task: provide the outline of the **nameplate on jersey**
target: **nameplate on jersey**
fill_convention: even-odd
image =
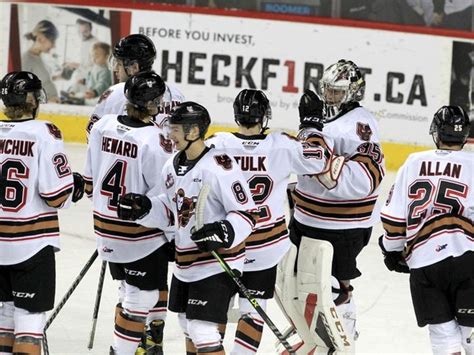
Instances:
[[[131,128],[127,126],[123,125],[119,125],[121,124],[117,125],[117,129],[118,131],[122,131],[127,132],[131,130]]]

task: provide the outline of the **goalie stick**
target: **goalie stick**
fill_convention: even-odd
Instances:
[[[270,329],[275,335],[288,352],[291,355],[296,354],[293,348],[271,320],[264,310],[261,307],[256,299],[251,294],[236,274],[222,257],[216,251],[212,251],[211,253],[221,266],[226,273],[230,276],[241,292],[243,294],[258,313]],[[195,212],[196,214],[196,231],[202,228],[204,224],[204,212],[208,194],[210,193],[211,189],[209,185],[203,185],[197,199]]]

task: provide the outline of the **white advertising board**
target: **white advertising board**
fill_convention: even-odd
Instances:
[[[7,73],[8,67],[8,54],[10,34],[10,12],[11,6],[7,3],[0,2],[0,14],[1,12],[0,20],[1,18],[0,25],[0,34],[1,32],[0,39],[0,79]]]
[[[305,86],[314,89],[325,67],[342,58],[354,61],[364,71],[367,84],[366,97],[361,103],[374,113],[380,121],[383,140],[411,144],[431,144],[431,137],[426,134],[433,114],[441,105],[448,104],[451,76],[452,38],[399,32],[270,20],[172,12],[132,11],[131,33],[142,33],[152,37],[159,53],[154,69],[167,80],[177,85],[190,100],[198,101],[208,107],[215,124],[233,124],[232,102],[238,91],[244,88],[257,88],[267,92],[273,108],[272,127],[296,129],[298,122],[297,104]]]

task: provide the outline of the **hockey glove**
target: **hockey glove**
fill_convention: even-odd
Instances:
[[[332,189],[337,186],[337,181],[342,171],[343,167],[345,163],[345,160],[344,156],[339,156],[333,155],[328,161],[324,170],[324,171],[316,175],[316,177],[322,185],[326,187],[328,190]]]
[[[232,244],[234,240],[235,235],[234,230],[231,224],[225,220],[215,222],[206,224],[202,228],[196,231],[193,227],[191,238],[197,245],[198,249],[202,251],[209,252],[214,251],[220,248],[229,248]]]
[[[308,89],[306,89],[300,99],[299,105],[298,107],[300,120],[300,124],[299,129],[310,127],[315,128],[321,131],[323,128],[324,123],[323,114],[323,102],[316,93]]]
[[[384,262],[388,270],[393,271],[400,273],[410,273],[410,270],[407,264],[403,255],[403,251],[390,251],[390,252],[386,250],[383,244],[383,235],[379,237],[379,245],[382,251],[384,258]]]
[[[144,217],[148,214],[152,207],[150,199],[145,195],[138,194],[134,193],[127,193],[119,198],[117,206],[117,214],[120,219],[126,220],[130,220],[134,221],[140,219]]]
[[[84,194],[85,182],[82,175],[80,173],[74,172],[73,172],[73,180],[74,184],[72,196],[72,202],[76,203],[77,202],[82,199],[82,198]]]

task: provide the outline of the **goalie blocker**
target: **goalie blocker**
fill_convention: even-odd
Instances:
[[[331,274],[333,248],[329,242],[303,237],[298,251],[302,254],[298,257],[297,266],[298,271],[295,275],[294,268],[297,256],[297,249],[293,245],[278,267],[276,290],[280,306],[301,339],[300,343],[294,346],[297,354],[348,354],[353,352],[353,347],[351,339],[344,329],[343,322],[336,309],[336,305],[333,300],[339,301],[340,293],[334,295],[335,287],[334,283],[340,284]],[[283,350],[278,354],[286,354]]]

